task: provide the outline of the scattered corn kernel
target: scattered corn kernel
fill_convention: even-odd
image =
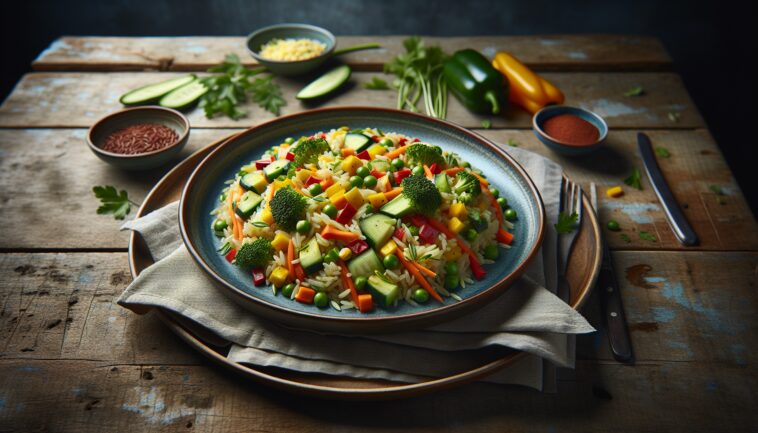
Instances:
[[[385,194],[380,192],[381,193],[378,193],[372,194],[367,197],[368,200],[374,208],[378,208],[382,206],[388,202],[387,198],[386,198]]]
[[[397,251],[398,247],[394,240],[390,240],[380,249],[380,253],[384,256],[387,256],[393,254]]]
[[[449,214],[451,217],[455,217],[461,219],[461,218],[465,218],[467,215],[467,211],[465,205],[462,203],[458,202],[451,205],[449,209]]]
[[[352,255],[352,251],[348,248],[345,247],[340,250],[338,255],[341,260],[348,260]]]
[[[289,242],[290,238],[286,233],[282,232],[277,232],[274,238],[271,242],[272,247],[278,251],[283,250],[288,247]]]
[[[289,276],[289,272],[286,268],[282,267],[277,267],[270,273],[269,280],[275,287],[279,288],[285,284]]]
[[[619,186],[614,186],[616,187],[609,188],[606,192],[607,196],[609,197],[616,198],[622,196],[624,193],[623,189]]]
[[[344,194],[345,199],[357,210],[364,204],[364,199],[362,194],[357,187],[353,187],[351,190]]]
[[[327,197],[331,197],[337,193],[341,191],[344,192],[344,188],[338,183],[335,183],[329,187],[325,190]]]
[[[353,155],[349,155],[343,160],[342,165],[342,169],[347,172],[351,175],[354,175],[357,169],[363,165],[360,159]]]
[[[457,234],[458,233],[463,229],[465,225],[460,219],[456,217],[452,217],[448,222],[448,228],[452,231]]]

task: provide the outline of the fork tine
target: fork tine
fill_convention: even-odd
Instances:
[[[560,202],[559,211],[566,212],[570,202],[568,195],[568,192],[570,180],[564,179],[561,186]]]
[[[577,189],[576,199],[574,204],[575,210],[573,210],[577,213],[578,217],[578,221],[581,221],[582,217],[582,213],[583,209],[582,202],[583,195],[581,185],[577,184],[576,183]]]

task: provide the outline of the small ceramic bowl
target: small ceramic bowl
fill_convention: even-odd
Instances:
[[[249,52],[258,62],[274,74],[285,76],[292,76],[301,75],[320,67],[332,54],[336,45],[336,40],[333,34],[327,30],[316,26],[304,24],[279,24],[259,29],[248,35],[246,45]],[[261,47],[274,39],[311,39],[325,44],[326,48],[321,55],[309,59],[296,61],[277,61],[264,58],[259,55]]]
[[[604,119],[595,113],[581,108],[561,105],[552,105],[544,107],[533,116],[532,123],[534,133],[541,142],[554,151],[566,155],[572,156],[585,154],[597,150],[606,138],[608,131],[608,127]],[[598,138],[595,142],[588,144],[574,144],[558,140],[546,134],[542,128],[542,126],[547,119],[562,114],[569,114],[574,115],[590,123],[598,129]]]
[[[91,150],[102,160],[114,166],[128,170],[144,170],[157,167],[171,161],[183,148],[189,139],[190,125],[188,119],[178,111],[167,108],[155,106],[144,106],[142,107],[128,108],[108,115],[97,121],[89,130],[87,137],[87,142]],[[105,151],[101,147],[109,135],[118,130],[140,123],[157,123],[173,129],[178,135],[177,141],[161,149],[149,152],[137,154],[122,154]]]

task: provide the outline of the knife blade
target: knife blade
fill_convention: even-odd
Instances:
[[[663,207],[667,220],[679,242],[686,246],[693,246],[699,243],[698,238],[678,204],[665,179],[656,160],[650,139],[645,133],[639,132],[637,136],[638,146],[644,165],[646,172],[659,200]]]
[[[626,320],[621,297],[610,250],[605,239],[601,239],[602,249],[602,261],[596,286],[600,293],[600,300],[603,319],[607,332],[612,353],[615,359],[621,363],[634,364],[634,358],[631,341]],[[597,193],[596,185],[591,183],[591,200],[596,216],[598,212]]]

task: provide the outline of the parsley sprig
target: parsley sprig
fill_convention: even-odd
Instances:
[[[563,212],[559,212],[558,221],[554,226],[558,234],[567,234],[573,232],[576,228],[578,220],[578,214],[575,212],[569,215]]]
[[[421,38],[415,36],[402,41],[406,52],[399,54],[384,66],[385,73],[394,74],[397,78],[393,83],[398,91],[397,109],[404,109],[414,112],[418,111],[416,104],[423,97],[426,112],[428,116],[445,119],[447,110],[447,84],[442,73],[444,64],[448,57],[441,48],[437,46],[427,47]]]
[[[641,174],[638,168],[634,168],[630,176],[624,179],[624,183],[630,186],[639,190],[642,190],[641,179]]]
[[[389,90],[390,88],[386,81],[378,77],[374,76],[369,82],[364,83],[364,88],[371,90]]]
[[[95,197],[99,199],[101,203],[97,210],[97,214],[113,214],[114,218],[122,221],[128,213],[129,214],[132,205],[139,206],[139,204],[129,200],[127,191],[123,190],[119,191],[113,186],[108,185],[104,186],[93,186],[93,192]]]

